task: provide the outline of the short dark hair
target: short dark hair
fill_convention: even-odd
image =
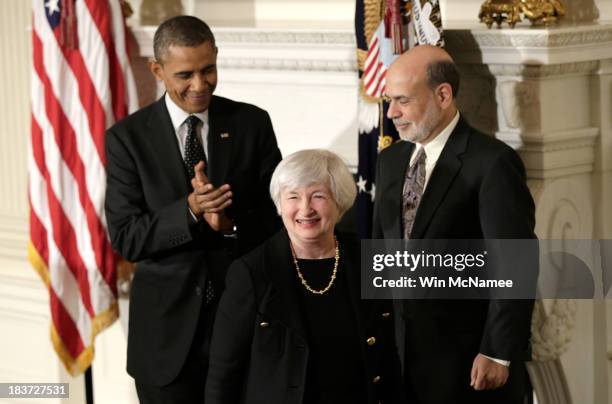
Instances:
[[[198,18],[193,16],[181,15],[169,19],[160,24],[155,33],[153,43],[155,61],[161,62],[163,56],[171,45],[194,47],[198,46],[205,42],[210,42],[215,47],[215,39],[213,34],[209,27],[205,22]]]
[[[445,60],[441,61],[437,61],[430,63],[427,67],[427,78],[429,87],[433,90],[440,84],[447,83],[451,86],[453,94],[453,98],[456,98],[459,91],[460,83],[460,76],[458,71],[454,62]]]

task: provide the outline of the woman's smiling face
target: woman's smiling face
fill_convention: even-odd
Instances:
[[[280,197],[280,212],[284,225],[288,232],[291,241],[304,247],[310,243],[319,243],[333,236],[335,226],[339,219],[339,211],[332,193],[327,185],[317,183],[309,186],[295,189],[282,189]]]

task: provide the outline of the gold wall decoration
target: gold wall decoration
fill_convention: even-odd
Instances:
[[[565,15],[565,7],[562,0],[485,0],[481,7],[479,15],[480,21],[486,24],[489,29],[495,23],[499,29],[503,23],[506,23],[512,28],[525,17],[531,21],[532,25],[548,25],[556,22]]]
[[[562,0],[521,0],[523,14],[530,20],[533,25],[537,25],[541,24],[546,25],[556,22],[565,15],[565,8]]]
[[[521,21],[521,13],[520,0],[485,0],[481,7],[479,15],[480,21],[486,24],[489,29],[495,21],[498,28],[505,22],[512,28],[514,27],[517,22]]]

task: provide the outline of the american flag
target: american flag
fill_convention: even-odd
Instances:
[[[107,237],[106,222],[103,212],[106,177],[105,171],[104,134],[107,127],[137,108],[137,95],[127,53],[126,30],[120,0],[33,0],[32,42],[33,46],[31,137],[28,167],[29,177],[30,231],[29,259],[49,289],[51,316],[51,336],[54,347],[69,373],[76,375],[86,370],[93,359],[94,337],[117,318],[116,256]]]
[[[390,39],[384,37],[385,27],[384,22],[381,22],[377,30],[373,36],[369,44],[363,71],[363,87],[365,94],[371,97],[381,97],[383,93],[385,85],[385,75],[387,68],[394,59],[387,58],[393,53],[388,49],[390,46]]]
[[[377,98],[381,97],[384,91],[385,85],[385,76],[388,66],[401,54],[408,44],[408,36],[404,35],[403,20],[401,10],[406,7],[398,0],[387,0],[385,7],[386,8],[384,17],[381,21],[371,38],[367,50],[367,56],[363,68],[363,73],[362,80],[364,92],[367,96]]]
[[[429,44],[443,46],[444,42],[439,4],[439,0],[356,0],[355,28],[361,83],[358,109],[359,147],[359,158],[356,182],[358,189],[356,203],[358,232],[361,238],[370,238],[373,204],[376,191],[375,177],[377,154],[398,139],[397,131],[391,121],[386,116],[388,106],[380,97],[384,93],[386,70],[402,51],[416,44]]]

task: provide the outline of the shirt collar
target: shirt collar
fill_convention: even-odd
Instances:
[[[440,155],[448,139],[452,133],[456,126],[459,120],[460,115],[458,111],[457,111],[454,117],[448,125],[433,139],[428,143],[423,146],[419,142],[416,146],[415,152],[419,150],[421,147],[425,149],[425,153],[428,161],[435,162]],[[416,156],[416,153],[412,154]]]
[[[184,122],[188,116],[193,115],[197,117],[206,125],[208,122],[208,109],[202,112],[192,114],[188,113],[183,110],[172,100],[170,96],[166,92],[165,96],[165,100],[166,106],[170,116],[174,130],[178,131],[179,128]]]

